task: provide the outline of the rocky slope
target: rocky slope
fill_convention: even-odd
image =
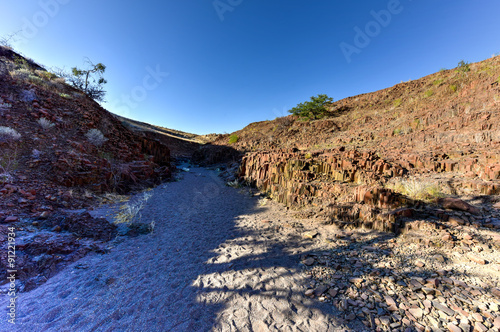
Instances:
[[[399,84],[387,89],[344,99],[333,103],[327,116],[321,120],[303,121],[293,116],[251,124],[238,132],[218,137],[212,145],[205,147],[196,154],[197,159],[209,159],[225,150],[231,149],[233,155],[244,155],[239,173],[240,180],[256,186],[287,206],[317,210],[323,218],[341,225],[366,225],[383,230],[398,228],[394,223],[402,212],[390,213],[393,209],[410,206],[419,208],[421,201],[429,202],[445,196],[497,195],[500,191],[500,56],[469,65],[464,63],[454,69],[441,71],[418,80]],[[490,223],[491,228],[499,227],[498,222]],[[492,205],[485,205],[483,209],[492,210]],[[492,216],[498,217],[494,208]],[[435,215],[444,216],[438,210]]]
[[[90,250],[99,250],[101,243],[111,239],[116,231],[114,226],[105,221],[92,218],[84,209],[96,205],[98,196],[107,193],[124,193],[151,186],[169,178],[171,171],[169,148],[156,140],[128,129],[113,115],[105,110],[92,100],[40,66],[7,48],[0,47],[0,242],[6,248],[8,229],[14,227],[16,231],[17,255],[17,267],[21,271],[19,277],[26,289],[34,287],[56,273],[64,265],[81,257]],[[6,281],[7,250],[0,252],[0,280]],[[75,210],[82,213],[68,213]]]
[[[343,318],[347,321],[361,320],[369,331],[498,331],[500,327],[500,286],[498,277],[500,269],[500,119],[500,56],[479,63],[467,64],[376,92],[343,99],[332,104],[328,116],[320,120],[302,121],[292,116],[252,124],[237,132],[217,138],[214,143],[197,150],[193,160],[203,162],[241,159],[235,177],[228,177],[232,186],[238,185],[233,180],[256,187],[270,199],[276,200],[295,212],[296,217],[311,217],[318,222],[302,236],[323,244],[324,249],[301,257],[304,270],[312,277],[306,295],[331,304],[344,313]],[[369,238],[375,230],[394,234],[381,241]],[[294,228],[294,221],[276,224],[276,229]]]

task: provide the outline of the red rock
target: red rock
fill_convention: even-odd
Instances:
[[[447,326],[447,327],[449,331],[450,332],[462,332],[462,329],[456,325],[455,325],[451,323],[450,322]]]
[[[496,296],[500,298],[500,289],[498,288],[491,288],[491,293]]]
[[[393,298],[387,295],[383,297],[384,298],[388,307],[388,310],[393,311],[397,311],[398,309],[397,305]]]
[[[451,225],[456,226],[464,225],[466,224],[465,220],[462,219],[455,216],[450,216],[448,220],[448,221]]]
[[[20,219],[19,218],[15,216],[10,216],[8,217],[3,221],[7,223],[16,222]]]
[[[465,211],[474,214],[479,215],[481,211],[477,208],[460,199],[454,198],[442,198],[438,200],[438,204],[440,204],[443,208],[450,209]]]
[[[50,215],[50,213],[51,212],[46,211],[42,212],[39,216],[39,218],[43,219],[47,219]]]
[[[446,234],[442,236],[442,240],[446,242],[452,241],[453,240],[453,236],[452,238],[451,234],[447,233]]]
[[[423,316],[423,310],[420,308],[411,308],[407,310],[413,315],[416,319],[421,319]]]
[[[328,290],[328,294],[333,298],[334,297],[338,294],[337,290],[336,290],[332,288]]]
[[[472,254],[468,254],[467,257],[472,261],[478,264],[485,265],[486,263],[487,262],[483,259],[477,256]]]
[[[465,233],[463,236],[464,239],[467,240],[472,240],[473,238],[469,233]]]
[[[498,316],[498,318],[497,316],[493,322],[494,327],[497,327],[495,328],[500,329],[500,316]]]
[[[486,332],[488,331],[488,327],[487,329],[481,322],[476,322],[474,326],[474,331],[482,332]]]

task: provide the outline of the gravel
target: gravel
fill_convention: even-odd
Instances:
[[[295,226],[287,223],[289,216],[271,201],[267,204],[246,189],[227,188],[214,171],[193,167],[182,180],[165,184],[152,190],[152,197],[148,200],[140,214],[142,222],[156,225],[151,233],[134,237],[118,237],[107,254],[91,254],[72,264],[35,290],[19,294],[16,303],[16,325],[8,324],[6,307],[9,299],[6,295],[0,299],[1,310],[0,331],[269,331],[363,331],[365,327],[358,321],[347,322],[334,306],[309,298],[305,294],[310,279],[299,263],[302,256],[316,250],[317,242],[298,235]]]

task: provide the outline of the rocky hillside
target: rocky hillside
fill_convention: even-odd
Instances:
[[[418,80],[402,83],[383,90],[340,100],[330,105],[328,116],[319,120],[303,121],[291,115],[271,121],[253,123],[238,132],[218,137],[212,146],[203,147],[195,156],[202,160],[214,159],[218,155],[243,155],[239,176],[240,180],[256,186],[277,200],[289,206],[307,210],[328,222],[357,226],[361,224],[392,231],[400,227],[392,211],[397,208],[415,206],[444,197],[470,195],[497,195],[500,190],[500,56],[473,64],[461,63],[457,68],[441,71]],[[498,211],[487,204],[488,211],[498,218]],[[499,227],[498,219],[487,224],[491,227]],[[430,213],[442,216],[442,212]]]
[[[115,115],[126,127],[142,136],[148,137],[152,139],[157,140],[169,147],[172,158],[179,159],[189,159],[198,150],[200,146],[208,143],[221,136],[216,134],[204,135],[200,135],[188,133],[176,130],[154,125],[126,118],[121,116]]]
[[[125,193],[150,186],[170,178],[171,170],[169,148],[156,140],[128,129],[117,118],[81,92],[66,84],[64,80],[47,71],[42,67],[7,48],[0,47],[0,244],[5,248],[9,227],[16,229],[19,268],[23,271],[19,277],[29,289],[50,277],[68,262],[77,259],[96,246],[96,241],[106,241],[112,238],[116,231],[114,226],[105,221],[91,218],[86,209],[96,204],[98,195],[109,193]],[[0,252],[0,278],[6,282],[7,250]]]

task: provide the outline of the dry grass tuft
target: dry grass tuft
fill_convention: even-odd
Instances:
[[[409,197],[415,200],[420,200],[429,202],[434,200],[437,198],[445,196],[437,185],[433,183],[428,180],[415,178],[415,177],[406,178],[406,179],[396,178],[391,180],[387,186],[387,188],[394,190],[394,191]]]

